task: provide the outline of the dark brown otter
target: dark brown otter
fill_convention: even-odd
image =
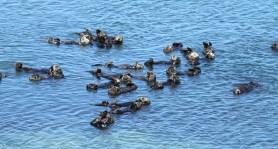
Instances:
[[[143,65],[138,62],[137,62],[133,65],[127,64],[123,64],[116,66],[118,65],[114,65],[112,61],[110,61],[104,64],[94,64],[90,66],[104,66],[110,68],[115,68],[130,69],[143,69],[144,67]]]
[[[135,78],[136,79],[145,81],[150,82],[155,82],[156,80],[156,76],[154,72],[150,71],[148,71],[145,76],[135,76],[131,74],[130,75],[131,78]]]
[[[177,85],[181,83],[180,79],[177,75],[173,74],[172,74],[167,81],[163,82],[159,82],[159,81],[154,82],[150,85],[151,89],[163,89],[165,85],[166,86],[173,86]]]
[[[172,56],[170,61],[154,61],[153,58],[151,58],[143,64],[148,67],[153,67],[153,65],[160,65],[158,64],[167,65],[179,65],[181,62],[180,58],[176,56]]]
[[[109,95],[114,96],[119,95],[125,93],[127,93],[133,91],[137,89],[137,85],[131,82],[130,82],[126,84],[126,87],[111,86],[108,92]]]
[[[34,74],[28,78],[30,79],[28,80],[33,81],[40,81],[45,79],[49,79],[53,77],[51,75],[43,76],[42,76],[38,74]]]
[[[19,62],[16,63],[16,68],[15,68],[17,72],[21,72],[34,73],[38,73],[49,74],[49,70],[47,69],[36,69],[29,67],[23,67],[23,64]]]
[[[183,48],[183,44],[180,42],[174,42],[172,45],[172,47],[174,50],[178,49],[176,50],[181,50]]]
[[[90,122],[91,125],[97,127],[95,128],[104,129],[108,128],[109,125],[113,123],[114,123],[115,120],[114,119],[112,115],[106,110],[102,112],[101,112],[99,116]]]
[[[121,82],[120,81],[119,79],[114,78],[114,79],[107,83],[98,84],[92,83],[88,84],[86,87],[87,90],[98,90],[100,88],[108,88],[113,85],[114,86],[119,86]]]
[[[260,85],[258,83],[250,82],[247,84],[245,84],[241,86],[240,87],[233,90],[233,93],[237,95],[244,93],[250,92],[251,91],[258,87],[260,87]]]
[[[182,75],[195,76],[199,74],[200,72],[201,74],[201,68],[196,66],[192,68],[185,71],[177,71],[175,67],[173,66],[169,67],[166,71],[166,73],[169,77],[170,76],[173,74],[178,75]]]

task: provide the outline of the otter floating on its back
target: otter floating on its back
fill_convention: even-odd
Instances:
[[[250,92],[251,91],[260,86],[258,83],[250,82],[247,84],[245,84],[241,86],[240,87],[233,90],[233,93],[237,95],[244,93]]]

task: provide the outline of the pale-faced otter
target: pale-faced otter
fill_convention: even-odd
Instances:
[[[171,74],[182,75],[195,76],[199,74],[200,72],[201,74],[201,68],[196,66],[193,68],[189,69],[185,71],[177,71],[175,67],[170,67],[166,70],[166,74],[169,76],[173,75]]]
[[[91,125],[96,127],[100,129],[104,129],[108,127],[110,124],[114,123],[114,119],[112,115],[106,110],[102,112],[101,112],[99,116],[90,122]]]
[[[137,89],[137,85],[131,82],[130,82],[126,84],[126,87],[111,86],[111,87],[108,92],[108,94],[114,96],[119,95],[125,93],[127,93],[133,91]]]
[[[121,82],[120,81],[119,79],[114,78],[114,79],[107,83],[98,84],[92,83],[88,84],[86,87],[87,90],[98,90],[100,88],[108,88],[113,85],[114,86],[119,86]]]
[[[23,67],[23,64],[19,62],[16,63],[16,68],[14,69],[18,72],[22,72],[33,73],[40,73],[49,74],[49,70],[47,69],[36,69],[29,67]]]
[[[58,38],[49,37],[48,39],[48,43],[52,44],[59,45],[61,44],[61,40]]]
[[[135,78],[136,79],[145,81],[150,82],[155,82],[156,80],[156,76],[154,72],[150,71],[148,71],[145,76],[135,76],[131,74],[130,75],[131,78]]]
[[[123,37],[120,35],[115,36],[117,37],[110,37],[112,41],[113,44],[122,44],[123,42]]]
[[[173,52],[173,48],[169,45],[167,45],[163,50],[164,53],[168,53]]]
[[[247,84],[245,84],[241,86],[240,87],[233,90],[233,93],[237,95],[244,93],[250,92],[251,91],[260,86],[258,83],[250,82]]]
[[[278,42],[277,42],[273,43],[274,44],[270,47],[274,50],[278,50]]]
[[[173,49],[175,49],[179,50],[183,48],[183,44],[180,42],[174,42],[172,45]]]
[[[53,76],[55,79],[59,79],[64,78],[63,72],[61,68],[57,65],[52,65],[49,69],[49,75]]]
[[[212,49],[212,45],[209,41],[209,43],[203,42],[204,49],[203,53],[204,53],[206,58],[211,60],[215,58],[214,50]]]
[[[3,77],[4,78],[8,76],[5,74],[0,73],[0,81]]]
[[[197,52],[196,54],[196,52],[192,50],[192,48],[187,47],[187,49],[185,49],[181,50],[181,51],[187,59],[189,63],[189,64],[194,65],[198,65],[199,64],[198,60],[199,62],[199,56]]]
[[[90,36],[89,35],[85,35],[81,37],[79,41],[79,44],[85,46],[89,45],[90,43]]]
[[[157,64],[168,65],[179,65],[181,62],[180,58],[176,56],[171,56],[171,57],[170,61],[154,61],[153,58],[151,58],[143,64],[148,67],[153,67],[153,65],[159,65]]]

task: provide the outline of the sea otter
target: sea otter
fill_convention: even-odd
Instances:
[[[34,73],[38,73],[49,74],[49,70],[47,69],[36,69],[28,67],[23,67],[23,64],[19,62],[16,63],[16,68],[15,68],[17,72],[21,72]]]
[[[206,58],[210,60],[213,60],[215,57],[214,50],[212,50],[212,45],[209,41],[209,43],[203,42],[204,50],[203,52]]]
[[[137,89],[137,85],[131,82],[130,82],[126,84],[126,87],[111,86],[108,92],[109,95],[114,96],[119,95],[125,93],[127,93],[133,91]]]
[[[143,69],[144,67],[143,65],[138,62],[137,63],[136,61],[134,65],[127,64],[123,64],[116,66],[118,65],[114,65],[112,61],[110,61],[104,64],[94,64],[90,66],[104,66],[110,68],[115,68],[130,69]]]
[[[135,76],[131,74],[128,75],[132,78],[134,78],[140,80],[146,81],[149,82],[155,82],[156,80],[156,76],[154,72],[150,71],[148,71],[145,76]]]
[[[187,47],[186,49],[182,49],[181,51],[183,54],[187,59],[189,64],[192,65],[198,65],[199,63],[199,56],[197,52],[196,54],[196,52],[191,49],[193,48]]]
[[[260,86],[258,83],[250,82],[247,84],[245,84],[241,86],[240,87],[233,90],[233,93],[237,95],[244,93],[250,92],[251,91]]]
[[[111,109],[110,113],[115,114],[122,114],[128,112],[134,112],[140,109],[141,109],[141,107],[150,105],[150,103],[151,103],[149,98],[143,97],[139,97],[138,99],[133,102],[128,102],[120,103],[114,102],[110,104],[109,105],[109,106]],[[122,108],[123,107],[125,108]]]
[[[163,50],[164,53],[168,53],[173,52],[173,48],[169,45],[167,45]]]
[[[64,75],[62,69],[57,65],[52,65],[49,69],[48,73],[49,71],[49,75],[53,76],[55,79],[59,79],[64,78]]]
[[[163,89],[165,85],[166,86],[173,86],[177,85],[181,83],[180,79],[177,75],[173,74],[172,74],[166,82],[161,82],[157,81],[152,83],[150,86],[152,89]]]
[[[98,84],[92,83],[88,84],[86,87],[87,90],[98,90],[100,88],[108,88],[113,85],[114,86],[119,86],[121,82],[120,81],[119,79],[114,78],[114,79],[107,83]]]
[[[182,75],[195,76],[199,74],[200,72],[201,74],[201,68],[196,66],[192,68],[185,71],[177,71],[175,67],[173,66],[169,67],[166,71],[166,74],[169,76],[173,75],[171,74]]]
[[[91,125],[97,127],[95,128],[103,129],[108,128],[109,125],[113,123],[114,123],[115,120],[114,119],[112,115],[106,110],[102,112],[101,112],[99,116],[90,122]]]
[[[157,64],[168,65],[179,65],[181,63],[181,59],[179,57],[175,56],[171,56],[171,57],[170,61],[154,61],[153,58],[151,58],[143,64],[148,67],[153,67],[153,65],[159,65]]]
[[[58,46],[61,44],[61,40],[58,38],[49,37],[47,41],[48,41],[48,43],[57,45]]]
[[[278,42],[277,42],[273,43],[274,44],[270,47],[274,50],[278,50]]]

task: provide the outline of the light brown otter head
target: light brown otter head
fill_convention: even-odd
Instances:
[[[181,59],[177,56],[171,56],[171,63],[172,61],[173,65],[177,65],[181,63]]]
[[[177,67],[171,66],[166,70],[166,74],[169,76],[173,75],[171,74],[176,74],[177,73],[176,68]]]
[[[146,78],[148,82],[155,82],[156,80],[156,76],[154,72],[150,71],[148,71],[146,75]]]
[[[173,51],[173,48],[169,45],[167,45],[163,50],[164,53],[169,53]]]
[[[112,85],[109,90],[108,93],[110,95],[119,95],[121,92],[119,87],[118,86],[114,86]]]
[[[42,80],[42,77],[41,76],[37,74],[34,74],[28,78],[30,79],[28,80],[33,81],[38,81]]]
[[[62,73],[62,69],[57,65],[53,65],[49,68],[49,72],[51,76],[54,72],[58,72]]]
[[[215,55],[213,51],[211,50],[207,52],[205,56],[207,59],[214,59],[215,57]]]
[[[241,90],[237,88],[233,90],[233,93],[237,95],[241,94]]]
[[[90,36],[89,35],[85,35],[81,37],[79,41],[79,44],[82,45],[89,45],[90,43]]]
[[[151,102],[149,98],[145,97],[140,97],[135,101],[140,102],[143,104],[141,105],[150,105]]]
[[[180,79],[177,75],[173,74],[169,77],[168,82],[170,82],[176,84],[180,84],[181,83]]]
[[[137,62],[133,65],[133,69],[143,69],[144,67],[144,65],[143,65],[138,62]]]
[[[126,83],[131,82],[131,77],[127,74],[122,74],[124,75],[120,75],[119,78],[122,83]]]
[[[123,37],[121,35],[117,35],[113,40],[112,42],[115,44],[122,44],[123,42]]]

